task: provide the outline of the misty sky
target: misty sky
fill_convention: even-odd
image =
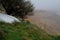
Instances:
[[[39,9],[42,10],[40,9],[45,10],[53,10],[60,11],[60,0],[32,0],[30,1],[34,4],[35,8],[35,9]]]

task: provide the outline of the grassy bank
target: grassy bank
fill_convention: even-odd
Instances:
[[[29,23],[22,23],[10,24],[0,22],[0,40],[57,40],[58,39],[59,40],[60,38],[59,36],[54,36],[50,35],[40,28],[39,29],[36,25]]]

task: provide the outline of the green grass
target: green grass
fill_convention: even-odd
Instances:
[[[23,23],[10,24],[0,22],[0,40],[60,40],[60,36],[54,36],[50,35],[40,28],[39,28],[35,25],[28,22],[28,23],[23,22]]]

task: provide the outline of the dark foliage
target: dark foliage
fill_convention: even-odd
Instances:
[[[0,27],[0,40],[6,39],[4,38],[5,36],[5,32],[3,30],[2,31]]]
[[[27,16],[25,15],[29,15],[29,13],[33,11],[33,8],[34,10],[32,3],[31,5],[30,1],[20,0],[1,0],[0,2],[1,2],[7,13],[7,14],[12,15],[17,17],[21,17],[23,19]]]

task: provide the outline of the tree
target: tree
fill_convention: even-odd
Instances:
[[[33,6],[30,2],[31,1],[19,0],[2,0],[0,1],[1,3],[5,9],[7,13],[7,14],[11,15],[22,18],[23,19],[28,15],[29,15],[30,12],[33,12],[34,7]]]

